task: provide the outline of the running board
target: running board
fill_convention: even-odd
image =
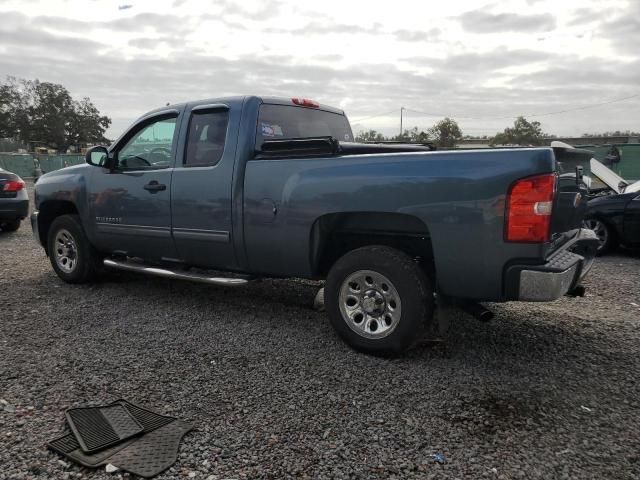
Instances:
[[[199,273],[180,272],[163,268],[152,267],[128,261],[123,261],[111,259],[105,259],[103,262],[106,267],[146,274],[173,279],[186,280],[222,286],[227,286],[232,287],[245,285],[249,283],[248,279],[238,278],[213,277]]]

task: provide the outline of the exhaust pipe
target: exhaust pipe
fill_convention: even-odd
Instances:
[[[464,311],[478,320],[485,322],[489,322],[494,317],[494,313],[489,310],[480,304],[475,302],[466,302],[458,305]]]

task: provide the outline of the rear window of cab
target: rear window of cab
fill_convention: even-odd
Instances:
[[[317,109],[294,106],[267,104],[263,104],[259,110],[256,138],[256,148],[260,150],[262,143],[269,140],[281,140],[299,138],[307,138],[331,136],[339,141],[353,141],[353,135],[349,123],[344,115]]]

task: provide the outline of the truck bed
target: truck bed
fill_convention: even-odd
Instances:
[[[434,252],[436,277],[441,290],[450,295],[489,300],[503,299],[503,286],[496,282],[508,262],[515,258],[541,262],[552,250],[551,244],[517,244],[503,242],[505,195],[512,181],[529,175],[555,171],[555,161],[551,148],[525,149],[363,154],[323,158],[251,160],[247,162],[244,185],[245,245],[251,270],[285,276],[313,277],[318,273],[314,264],[314,231],[322,217],[350,213],[382,212],[404,215],[414,227],[414,234],[428,237]],[[374,235],[378,228],[374,220],[368,227]],[[270,213],[275,206],[277,215]]]

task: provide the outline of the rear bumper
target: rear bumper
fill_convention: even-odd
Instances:
[[[28,216],[29,208],[29,201],[26,192],[20,191],[16,198],[0,198],[0,219],[7,220],[23,219]]]
[[[574,289],[590,270],[596,254],[598,239],[593,231],[586,229],[580,229],[574,237],[551,255],[543,265],[512,265],[507,268],[506,275],[506,292],[508,300],[533,301],[551,301],[559,298]]]

